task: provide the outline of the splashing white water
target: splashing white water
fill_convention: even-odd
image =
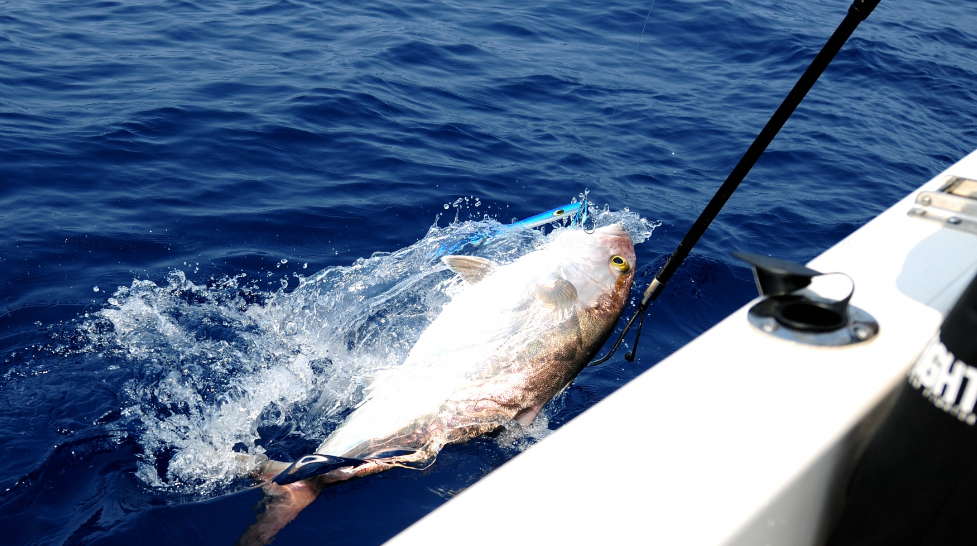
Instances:
[[[501,226],[494,220],[454,222],[444,228],[433,226],[423,239],[407,248],[360,259],[350,266],[328,268],[308,278],[299,277],[299,287],[290,293],[260,291],[244,274],[203,285],[194,284],[181,271],[172,272],[163,286],[143,279],[119,289],[93,320],[107,322],[111,327],[88,328],[98,343],[123,354],[136,373],[126,387],[123,417],[140,432],[138,440],[144,449],[137,476],[156,488],[207,495],[250,470],[240,455],[296,456],[312,450],[361,399],[364,382],[380,369],[399,365],[423,330],[434,320],[460,281],[441,264],[438,250]],[[515,229],[463,251],[506,264],[544,244],[549,238],[537,230]],[[624,225],[636,244],[647,239],[657,225],[629,212],[612,212],[606,209],[591,212],[595,227],[616,223]],[[549,433],[545,414],[527,429],[515,428],[498,437],[501,446],[525,449],[527,436],[535,440]]]

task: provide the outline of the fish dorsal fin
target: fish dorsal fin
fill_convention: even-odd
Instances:
[[[497,266],[495,262],[484,258],[472,256],[449,255],[441,258],[443,262],[454,272],[460,276],[467,282],[471,284],[475,284],[494,272]]]
[[[574,306],[578,298],[576,287],[571,282],[561,278],[557,278],[541,284],[537,287],[537,295],[538,299],[548,306],[552,307],[556,310],[560,320],[564,320],[573,312]]]

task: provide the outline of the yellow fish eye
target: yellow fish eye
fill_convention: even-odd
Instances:
[[[613,255],[610,260],[610,265],[614,268],[618,270],[623,273],[629,271],[630,266],[626,260],[622,256],[618,255]]]

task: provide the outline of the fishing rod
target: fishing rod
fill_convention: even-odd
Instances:
[[[688,255],[691,250],[776,135],[859,24],[866,19],[881,0],[854,0],[843,20],[748,149],[644,292],[641,302],[608,354],[590,363],[589,367],[605,362],[615,353],[635,321],[640,317],[635,336],[634,345],[625,357],[628,362],[633,362],[648,305],[659,296],[672,276]]]

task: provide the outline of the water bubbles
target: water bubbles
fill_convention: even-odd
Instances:
[[[100,290],[98,286],[94,286],[93,289],[93,291],[97,293],[97,292],[101,291]]]
[[[470,208],[479,208],[482,204],[480,197],[474,196],[458,197],[455,201],[443,204],[443,208],[448,211],[451,207],[455,209],[455,217],[452,223],[458,223],[462,221],[461,212]],[[473,220],[479,218],[473,214],[470,214],[468,220]],[[482,217],[487,217],[489,214],[483,214]],[[437,221],[440,216],[434,220],[436,225]],[[486,208],[491,209],[488,205]]]

